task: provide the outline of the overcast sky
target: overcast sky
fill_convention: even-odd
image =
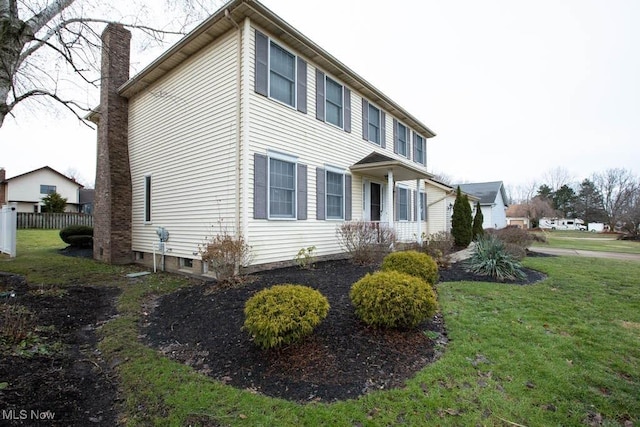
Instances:
[[[502,181],[511,187],[539,181],[547,170],[562,167],[579,180],[610,168],[623,168],[640,173],[640,0],[546,0],[528,1],[506,0],[398,0],[394,1],[348,0],[301,1],[297,0],[262,0],[267,7],[386,94],[438,134],[427,142],[428,169],[462,182]],[[8,118],[0,132],[0,167],[5,167],[9,177],[47,165],[63,173],[74,168],[86,182],[94,182],[96,134],[63,110],[56,115],[22,107],[16,111],[17,119]],[[131,55],[137,72],[148,60],[134,50]]]

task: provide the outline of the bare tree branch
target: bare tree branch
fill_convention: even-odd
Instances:
[[[77,112],[73,107],[81,110],[87,112],[92,110],[81,105],[75,101],[71,100],[65,100],[59,97],[56,93],[52,93],[39,89],[34,89],[16,97],[12,103],[8,104],[10,111],[17,104],[22,101],[30,97],[37,96],[43,96],[51,98],[60,104],[64,106],[69,110],[84,124],[91,129],[93,129],[93,127],[83,120],[83,117],[77,113]]]

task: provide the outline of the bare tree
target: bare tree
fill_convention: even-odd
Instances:
[[[146,7],[143,1],[138,7],[135,0],[129,1],[127,5],[139,9],[129,18],[123,19],[110,2],[101,2],[90,0],[0,0],[0,127],[18,104],[28,101],[48,104],[52,102],[65,107],[79,118],[95,104],[95,97],[78,95],[79,87],[89,91],[99,86],[100,34],[105,24],[117,21],[125,26],[143,31],[148,39],[161,43],[169,36],[183,34],[185,29],[179,26],[184,23],[173,20],[174,31],[165,25],[161,30],[143,24]],[[190,0],[184,0],[181,4],[190,4]]]
[[[542,180],[543,184],[545,184],[554,192],[555,192],[565,185],[572,187],[574,180],[573,175],[566,169],[561,167],[557,167],[547,170],[543,175]]]
[[[515,186],[510,185],[506,186],[506,189],[510,202],[514,204],[521,204],[526,203],[532,200],[535,196],[537,192],[538,186],[537,182],[535,180],[528,183]]]
[[[637,179],[631,171],[619,168],[613,168],[601,173],[594,174],[591,180],[602,196],[603,206],[608,218],[608,222],[611,230],[615,230],[618,223],[624,219],[624,216],[633,201],[633,197],[637,188]]]

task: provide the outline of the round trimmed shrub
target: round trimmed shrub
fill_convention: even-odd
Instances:
[[[350,292],[351,303],[355,306],[357,316],[364,322],[372,326],[393,328],[414,327],[433,316],[436,312],[438,307],[436,295],[431,285],[420,278],[396,271],[379,271],[372,274],[368,274],[353,285]]]
[[[434,285],[438,279],[438,268],[437,264],[432,257],[424,253],[413,251],[403,251],[392,253],[386,256],[383,261],[381,271],[396,271],[408,274],[412,276],[420,278],[429,284]]]
[[[257,293],[246,302],[244,311],[245,315],[244,329],[250,333],[255,343],[263,349],[267,349],[296,342],[311,333],[327,315],[330,307],[327,298],[318,291],[306,286],[291,284],[274,285]]]
[[[93,242],[93,227],[78,225],[73,226],[69,226],[63,229],[59,232],[60,238],[66,243],[71,246],[82,247],[91,247]]]

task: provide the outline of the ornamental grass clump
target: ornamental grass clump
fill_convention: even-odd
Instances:
[[[438,267],[433,258],[425,253],[414,251],[403,251],[392,253],[386,256],[383,260],[381,271],[396,271],[420,278],[429,284],[434,285],[438,279]]]
[[[521,280],[526,278],[525,274],[522,270],[522,266],[519,261],[510,254],[504,242],[493,235],[488,235],[478,239],[470,257],[466,262],[467,270],[474,273],[491,277],[500,281],[509,280]]]
[[[436,295],[431,285],[420,278],[396,271],[379,271],[372,274],[368,274],[353,285],[350,292],[350,298],[355,308],[356,314],[363,322],[374,327],[397,328],[412,328],[424,321],[434,316],[438,308]]]
[[[244,311],[245,315],[244,329],[248,331],[257,345],[264,349],[272,348],[296,342],[308,335],[316,328],[327,315],[330,307],[327,298],[318,291],[306,286],[290,284],[282,284],[265,289],[257,293],[246,302]]]

